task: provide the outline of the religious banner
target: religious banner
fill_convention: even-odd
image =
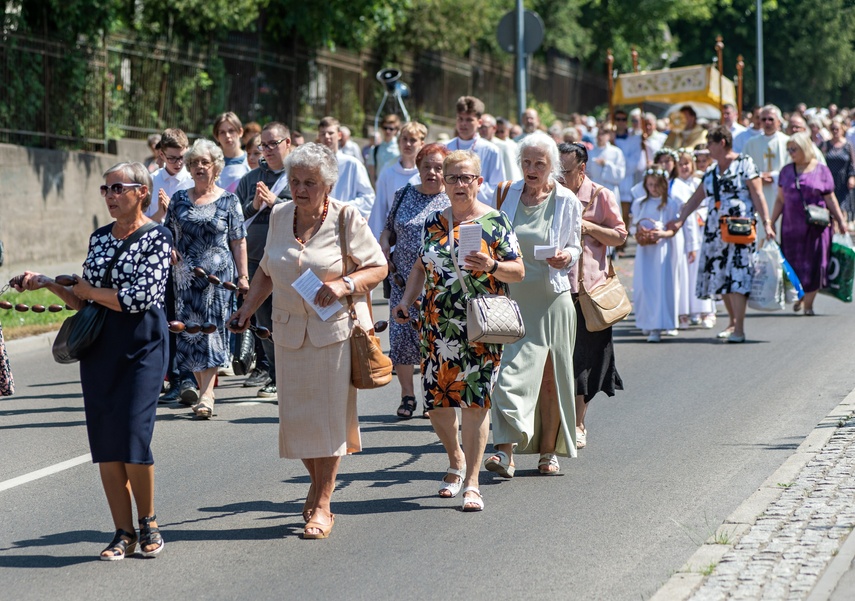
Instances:
[[[668,104],[676,104],[688,102],[700,102],[716,106],[723,102],[735,104],[735,86],[732,80],[721,76],[714,66],[694,66],[646,72],[621,74],[617,79],[614,95],[614,104],[619,105],[629,105],[644,102],[658,102]],[[719,88],[723,88],[723,98]]]

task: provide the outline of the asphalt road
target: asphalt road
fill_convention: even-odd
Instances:
[[[649,597],[748,495],[791,454],[822,417],[855,387],[851,341],[855,335],[855,308],[821,296],[813,319],[785,313],[750,315],[747,324],[748,344],[728,346],[714,341],[709,330],[693,330],[657,345],[647,344],[630,320],[616,329],[618,367],[628,389],[614,398],[596,397],[589,411],[589,445],[576,460],[562,459],[560,477],[538,477],[535,456],[518,457],[517,477],[508,482],[481,476],[486,510],[478,515],[460,512],[460,501],[435,497],[447,460],[427,420],[399,421],[393,417],[399,392],[395,384],[359,395],[364,452],[344,459],[332,505],[338,517],[330,540],[302,541],[300,510],[309,483],[300,463],[277,458],[277,405],[252,399],[237,378],[224,378],[214,420],[200,423],[180,406],[159,408],[154,443],[157,471],[157,513],[168,546],[159,560],[96,561],[114,530],[95,467],[87,462],[2,491],[4,482],[88,453],[77,367],[55,365],[46,349],[11,356],[19,393],[0,403],[0,599],[113,599],[125,597],[164,599],[426,599],[568,598],[633,601]]]

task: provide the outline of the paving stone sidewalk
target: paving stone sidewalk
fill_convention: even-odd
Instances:
[[[826,569],[835,557],[855,524],[855,390],[829,414],[805,440],[793,456],[720,526],[715,535],[654,595],[653,600],[722,601],[726,600],[799,601],[807,599]],[[843,574],[853,570],[848,561],[832,583],[825,582],[822,586],[832,592]],[[830,594],[817,591],[810,599],[828,599]],[[855,590],[842,598],[855,599]]]

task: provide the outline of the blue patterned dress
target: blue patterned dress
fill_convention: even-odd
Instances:
[[[233,293],[194,275],[193,268],[200,267],[223,282],[235,282],[235,265],[230,245],[231,241],[245,238],[246,234],[237,196],[226,191],[213,202],[198,206],[190,199],[188,189],[176,193],[170,203],[165,224],[172,231],[179,260],[173,267],[176,309],[176,319],[187,324],[214,323],[218,330],[212,334],[182,332],[177,337],[177,360],[179,368],[197,372],[224,364],[227,356],[225,321],[232,311]]]
[[[420,192],[413,186],[404,186],[395,193],[393,208],[400,202],[392,222],[392,211],[390,211],[385,228],[396,233],[397,239],[392,259],[398,273],[405,283],[422,247],[422,234],[427,217],[450,206],[449,198],[444,191],[434,195],[427,195]],[[417,365],[420,361],[419,333],[408,324],[400,324],[390,319],[390,356],[395,365]],[[394,279],[390,273],[391,292],[389,302],[390,307],[398,306],[405,290],[396,285]],[[410,315],[417,315],[415,308],[410,307]]]

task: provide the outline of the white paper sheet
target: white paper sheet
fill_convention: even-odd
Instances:
[[[327,307],[321,307],[313,302],[316,296],[318,291],[323,285],[321,281],[311,270],[307,270],[291,284],[300,295],[317,313],[322,320],[325,321],[342,309],[343,305],[337,300]]]
[[[474,251],[476,252],[481,250],[482,228],[481,224],[463,224],[459,226],[459,235],[457,252],[458,266],[464,266],[466,255]]]
[[[557,254],[558,250],[557,246],[551,245],[544,246],[540,245],[534,245],[534,256],[535,260],[545,260],[553,257]]]

